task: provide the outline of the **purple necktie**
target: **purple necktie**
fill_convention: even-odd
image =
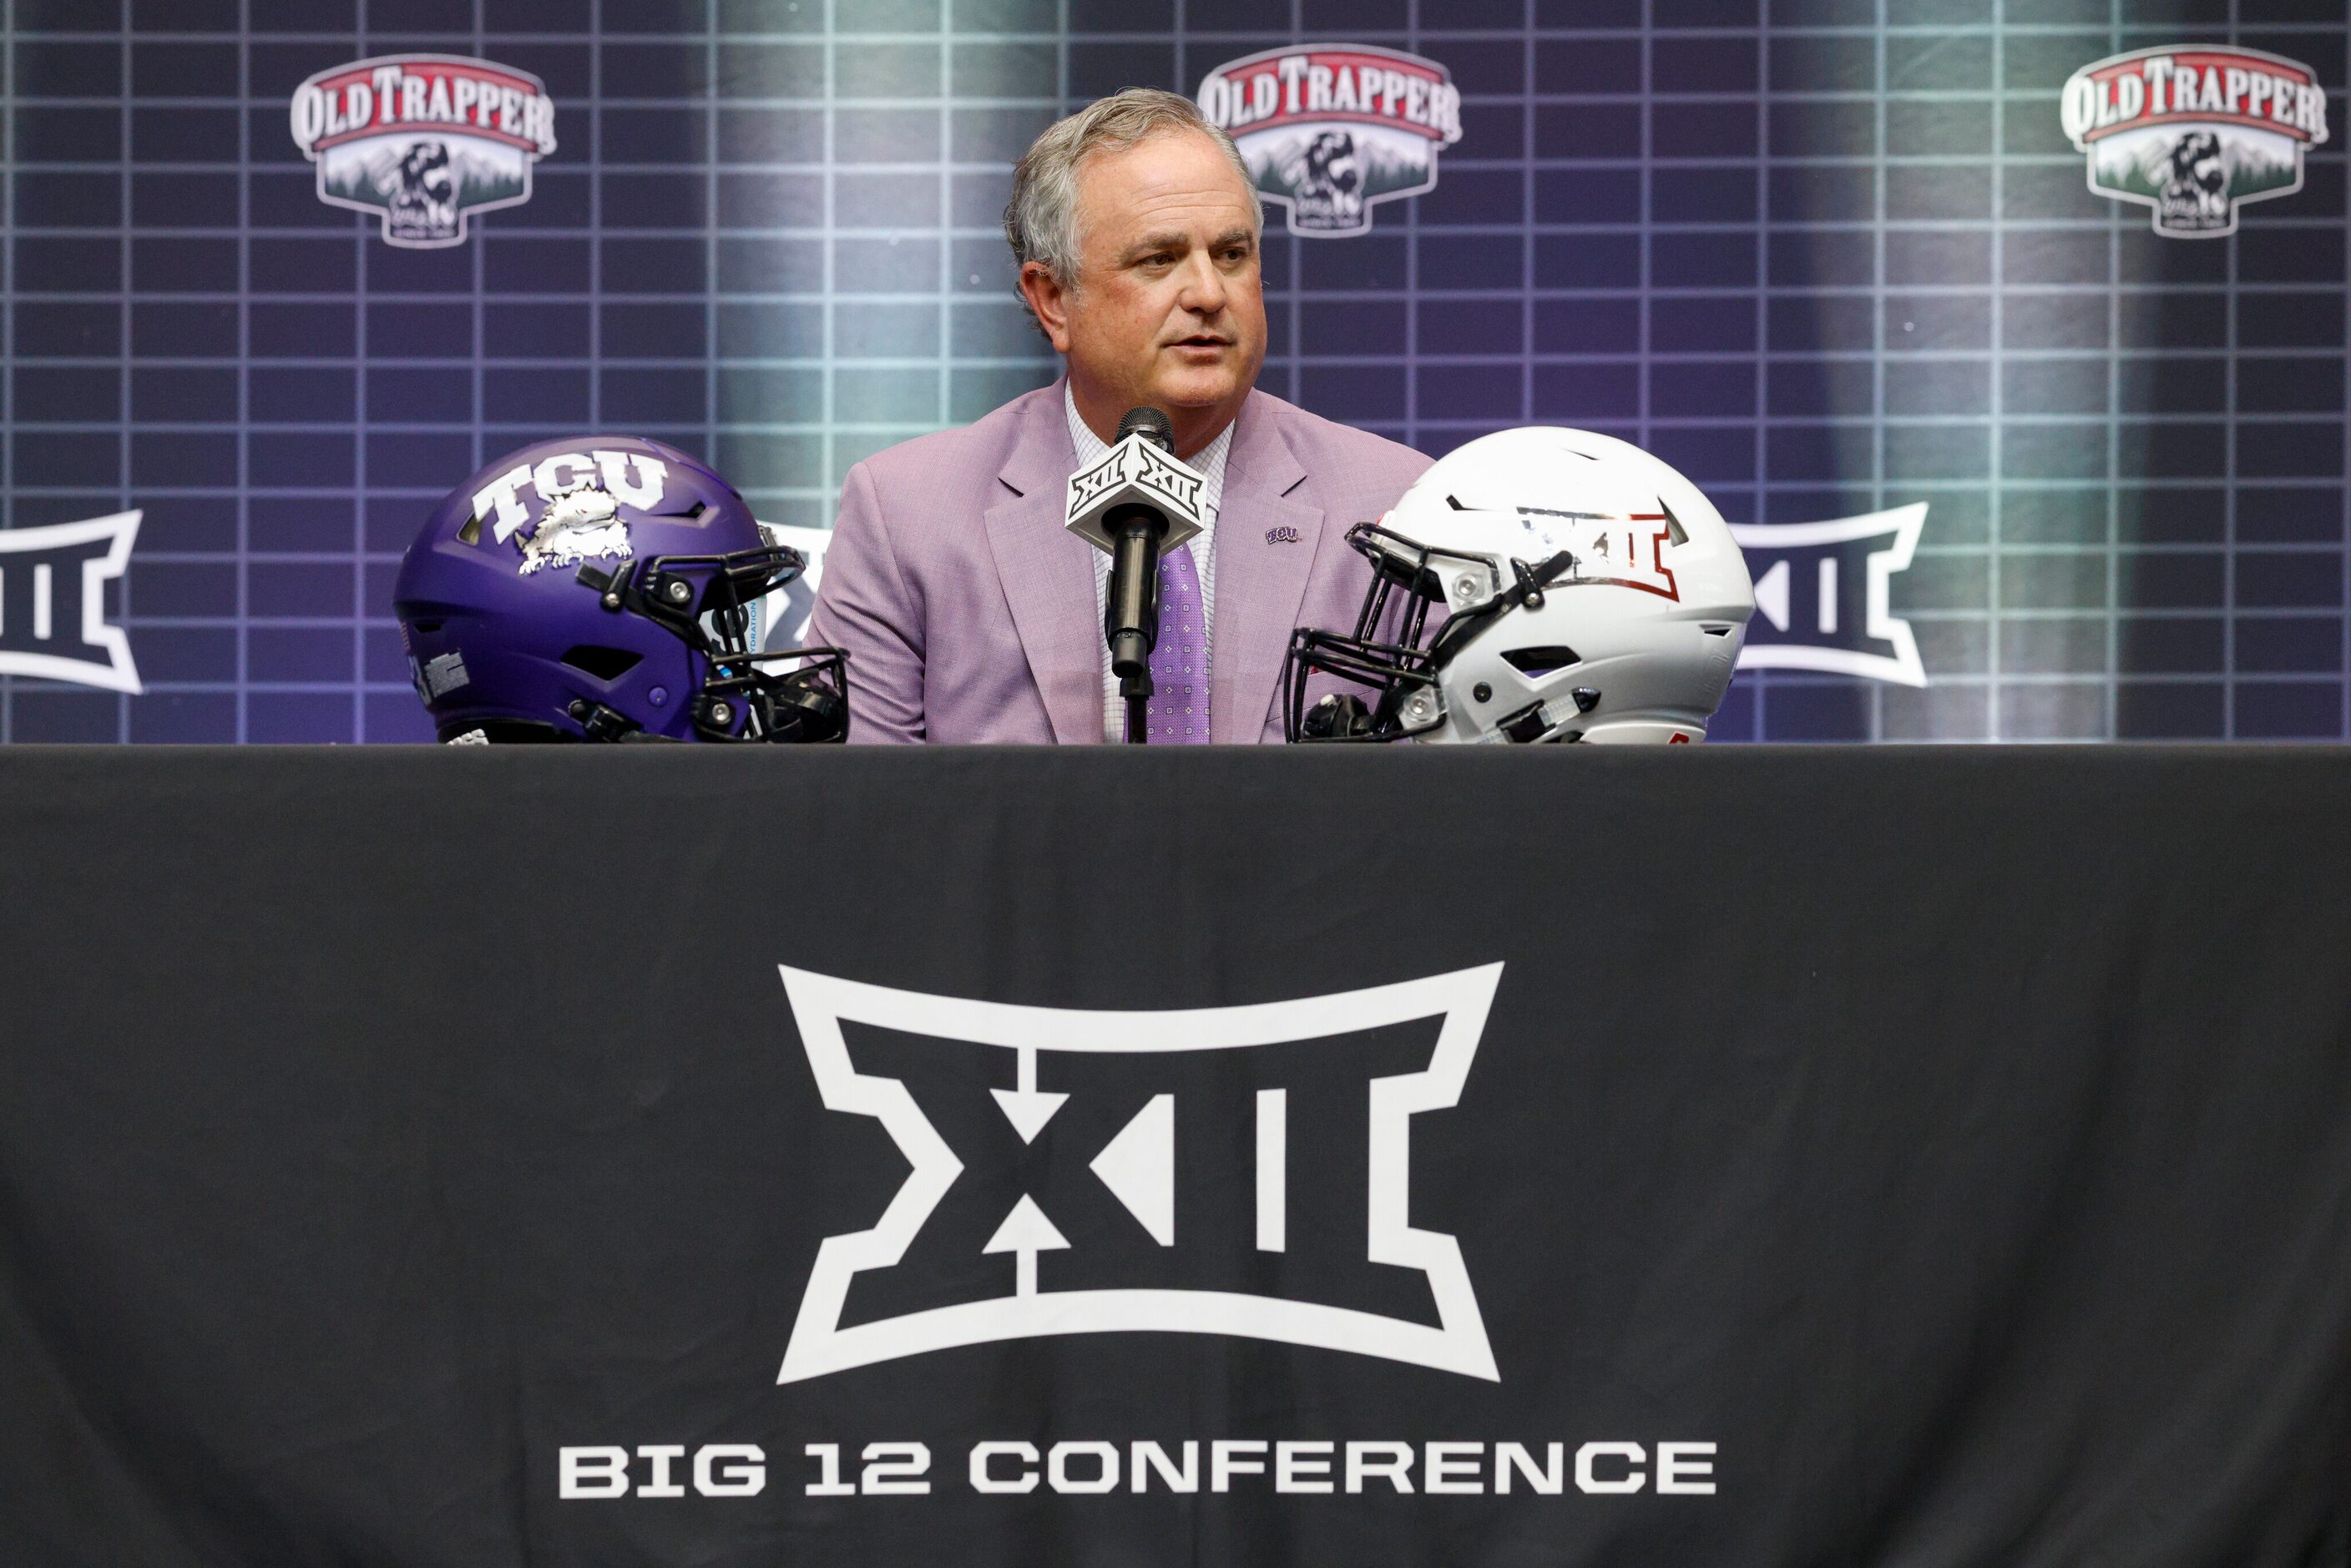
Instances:
[[[1209,737],[1205,622],[1201,591],[1189,545],[1178,547],[1160,558],[1159,634],[1149,663],[1154,693],[1146,706],[1147,737],[1150,744],[1206,744]]]

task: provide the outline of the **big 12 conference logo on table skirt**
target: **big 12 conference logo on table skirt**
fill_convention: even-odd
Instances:
[[[784,967],[779,971],[817,1086],[829,1111],[879,1120],[907,1175],[872,1228],[828,1237],[816,1258],[777,1380],[790,1384],[906,1356],[1010,1339],[1100,1333],[1212,1333],[1331,1349],[1496,1382],[1500,1375],[1457,1238],[1411,1223],[1411,1119],[1457,1105],[1502,971],[1499,963],[1403,982],[1281,1002],[1168,1011],[1092,1011],[1007,1004],[904,990]],[[1108,1064],[1139,1107],[1111,1137],[1067,1126],[1066,1164],[1079,1159],[1126,1218],[1087,1229],[1068,1218],[1089,1212],[1087,1183],[1059,1224],[1027,1185],[1025,1155],[1085,1084],[1102,1092],[1090,1063]],[[855,1312],[850,1298],[862,1279],[921,1266],[919,1239],[962,1185],[974,1203],[940,1220],[965,1232],[946,1247],[956,1279],[918,1292],[920,1310]],[[1009,1053],[1016,1088],[970,1092],[995,1073],[951,1073],[953,1092],[856,1061],[848,1025],[923,1041],[925,1071],[943,1057]],[[1302,1118],[1340,1106],[1369,1108],[1361,1169],[1297,1169],[1289,1134],[1293,1100]],[[1367,1216],[1363,1255],[1343,1260],[1315,1253],[1312,1267],[1254,1271],[1255,1289],[1234,1289],[1232,1259],[1292,1255],[1291,1210],[1318,1239],[1343,1232],[1332,1212]],[[1416,1270],[1425,1278],[1436,1322],[1381,1311],[1377,1299],[1328,1300],[1382,1267]],[[1418,1071],[1383,1074],[1376,1056],[1345,1047],[1382,1029],[1433,1019],[1442,1021]],[[1009,1254],[1000,1290],[950,1300],[977,1280],[970,1258]],[[1333,1049],[1264,1066],[1269,1047],[1329,1041]],[[1179,1235],[1177,1187],[1187,1180],[1215,1192],[1188,1206],[1194,1218]],[[1255,1149],[1248,1179],[1231,1180],[1229,1149]],[[1078,1266],[1062,1278],[1040,1257],[1076,1249]]]

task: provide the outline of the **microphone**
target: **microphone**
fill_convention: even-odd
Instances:
[[[1158,558],[1200,532],[1203,477],[1172,455],[1172,424],[1164,411],[1147,406],[1133,409],[1121,420],[1117,441],[1102,458],[1070,479],[1064,526],[1112,557],[1112,566],[1105,604],[1104,628],[1112,668],[1128,707],[1129,739],[1144,741],[1144,706],[1153,691],[1147,664],[1158,633]]]

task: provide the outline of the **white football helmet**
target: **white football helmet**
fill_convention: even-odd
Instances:
[[[1699,741],[1728,685],[1755,599],[1741,552],[1716,507],[1672,466],[1623,441],[1578,430],[1536,427],[1502,432],[1468,443],[1429,467],[1381,521],[1350,528],[1349,542],[1372,563],[1375,576],[1352,637],[1302,628],[1294,632],[1283,684],[1290,740],[1679,743]],[[1309,706],[1307,681],[1321,672],[1372,689],[1374,698],[1333,693]],[[1374,641],[1396,590],[1408,594],[1398,643]],[[1441,624],[1422,644],[1434,609]]]

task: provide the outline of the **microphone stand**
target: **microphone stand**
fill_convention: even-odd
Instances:
[[[1147,744],[1147,701],[1155,692],[1148,664],[1158,632],[1159,603],[1157,561],[1166,528],[1165,517],[1143,506],[1115,508],[1103,521],[1116,541],[1106,598],[1105,632],[1109,644],[1111,667],[1126,706],[1126,739],[1129,744]]]
[[[1158,508],[1140,503],[1115,506],[1102,517],[1103,530],[1115,543],[1105,605],[1105,629],[1113,673],[1118,677],[1126,709],[1127,743],[1147,744],[1147,703],[1154,691],[1148,664],[1159,631],[1159,557],[1169,528],[1168,517]],[[1140,435],[1172,456],[1173,429],[1165,412],[1147,405],[1132,409],[1120,422],[1118,440]]]

